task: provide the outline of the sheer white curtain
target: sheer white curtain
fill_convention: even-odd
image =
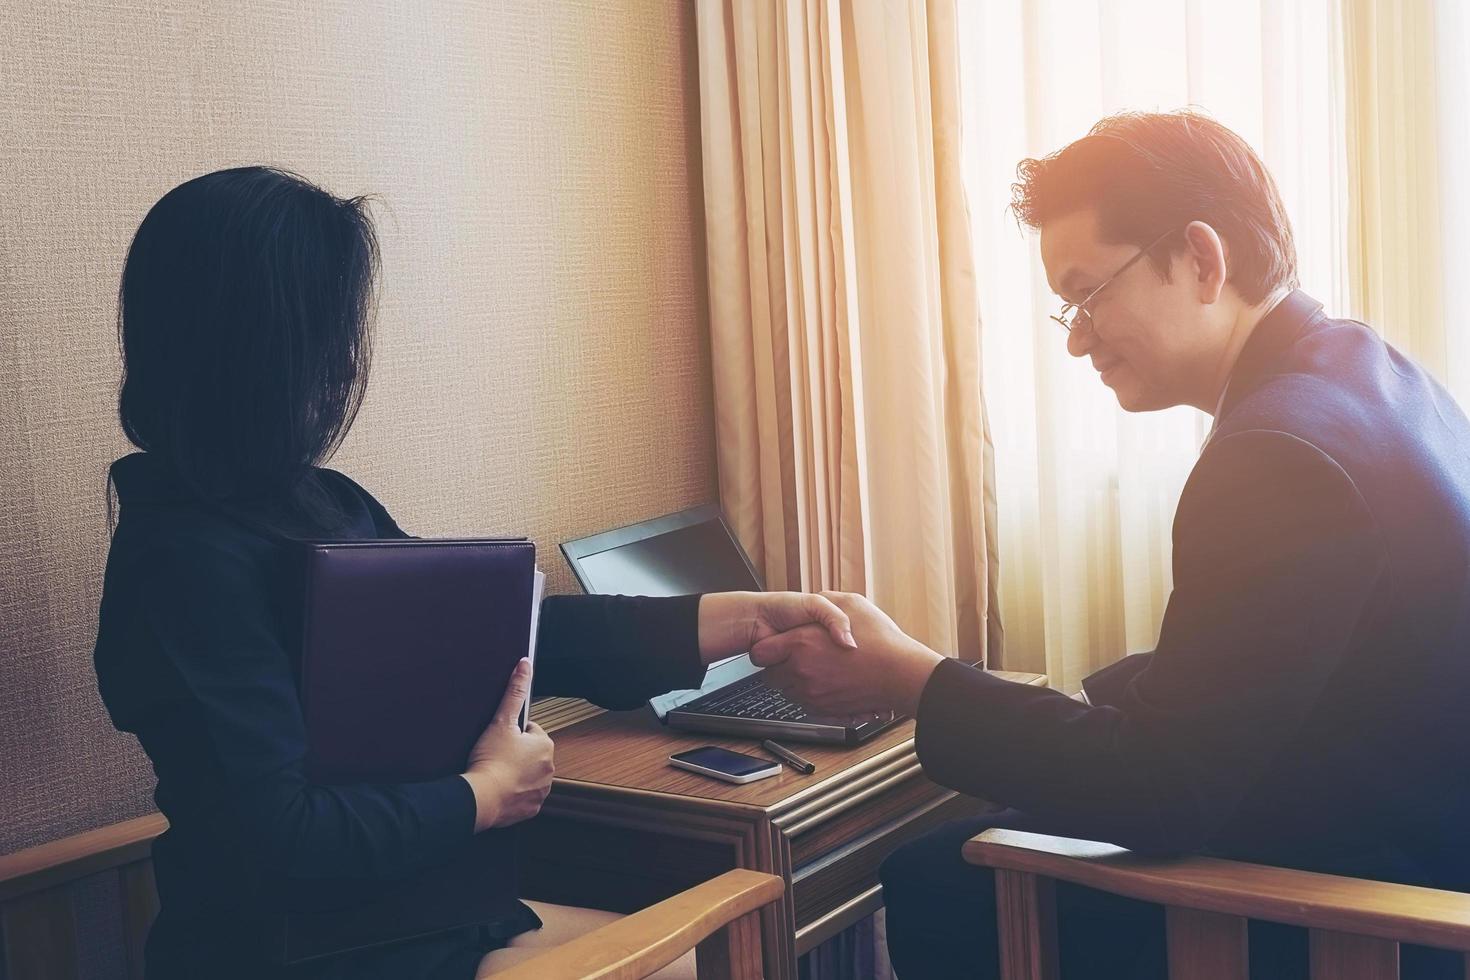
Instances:
[[[1461,0],[1441,0],[1436,6],[1436,20],[1428,28],[1432,36],[1437,89],[1436,115],[1431,133],[1438,150],[1439,212],[1436,216],[1440,231],[1438,238],[1442,251],[1438,264],[1444,331],[1444,381],[1462,406],[1470,404],[1470,333],[1465,310],[1470,268],[1470,108],[1470,7]]]
[[[1250,141],[1276,177],[1296,231],[1302,285],[1335,312],[1347,311],[1346,181],[1340,18],[1332,0],[1099,0],[987,0],[959,4],[967,189],[979,274],[984,352],[983,378],[996,450],[1004,667],[1047,672],[1054,686],[1072,692],[1085,674],[1125,654],[1153,648],[1171,584],[1171,521],[1179,494],[1210,420],[1191,408],[1137,416],[1123,412],[1086,363],[1067,356],[1061,329],[1047,318],[1061,303],[1047,289],[1034,235],[1022,232],[1007,210],[1016,164],[1022,157],[1046,155],[1084,134],[1099,117],[1124,109],[1165,110],[1190,105],[1203,109]]]
[[[1470,402],[1470,335],[1462,309],[1470,260],[1470,66],[1470,10],[1462,0],[1341,0],[1347,101],[1350,309],[1443,381],[1462,406]]]

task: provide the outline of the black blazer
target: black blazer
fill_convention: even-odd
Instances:
[[[313,786],[301,773],[306,740],[295,681],[296,638],[284,628],[300,599],[283,585],[278,539],[190,502],[169,473],[146,454],[131,454],[113,465],[120,512],[107,563],[94,659],[100,691],[116,728],[136,734],[157,774],[156,803],[171,824],[152,849],[162,910],[147,942],[148,977],[270,974],[250,957],[259,919],[281,893],[309,882],[315,895],[336,887],[346,896],[363,881],[392,879],[450,859],[473,835],[475,808],[472,790],[459,775],[413,784]],[[543,601],[537,650],[536,693],[581,696],[610,708],[633,708],[655,694],[701,684],[696,596],[667,599],[557,595]],[[519,918],[489,928],[308,966],[290,976],[470,976],[481,952],[538,923],[527,908]],[[405,537],[374,497],[340,473],[320,469],[313,475],[347,515],[334,537]]]
[[[943,784],[1024,810],[1047,830],[1153,852],[1198,852],[1350,875],[1470,890],[1470,786],[1461,769],[1470,754],[1465,702],[1470,686],[1470,423],[1442,386],[1360,323],[1329,318],[1298,290],[1257,325],[1233,372],[1214,431],[1183,490],[1174,525],[1174,580],[1156,652],[1130,657],[1085,684],[1103,702],[1090,707],[1056,692],[1005,682],[953,661],[940,665],[925,689],[918,715],[917,751],[929,775]]]

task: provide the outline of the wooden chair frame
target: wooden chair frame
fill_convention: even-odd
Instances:
[[[1357,879],[1210,858],[1150,859],[1108,844],[996,829],[972,838],[962,849],[967,862],[995,869],[1002,977],[1006,980],[1058,980],[1054,882],[1058,880],[1165,906],[1170,980],[1246,980],[1248,976],[1247,920],[1253,918],[1308,928],[1312,980],[1395,980],[1399,975],[1399,945],[1403,942],[1470,953],[1470,894]]]
[[[158,905],[150,857],[152,841],[168,827],[165,817],[154,814],[0,857],[0,937],[7,980],[74,980],[79,974],[79,941],[71,885],[94,874],[118,875],[128,977],[140,980],[143,974],[143,943]],[[695,948],[700,980],[757,980],[762,974],[759,910],[782,897],[785,887],[778,876],[737,868],[494,975],[497,980],[572,980],[576,978],[627,980],[646,977]]]

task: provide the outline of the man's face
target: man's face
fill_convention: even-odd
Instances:
[[[1189,255],[1174,255],[1170,282],[1161,281],[1150,258],[1139,259],[1090,301],[1091,326],[1079,325],[1066,337],[1069,352],[1078,357],[1087,356],[1124,409],[1133,412],[1157,410],[1181,404],[1197,404],[1201,377],[1207,376],[1219,337],[1209,304],[1201,304],[1196,273]],[[1137,245],[1105,243],[1099,239],[1097,211],[1088,209],[1055,218],[1041,227],[1041,253],[1051,290],[1068,302],[1079,303],[1140,251]],[[1179,246],[1177,237],[1153,250],[1160,256],[1169,245]]]

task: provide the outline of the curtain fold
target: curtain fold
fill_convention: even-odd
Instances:
[[[993,612],[997,580],[991,451],[981,391],[980,321],[961,158],[959,64],[954,0],[876,0],[859,4],[814,0],[768,3],[704,0],[697,8],[717,452],[722,506],[771,588],[836,588],[868,594],[907,631],[942,652],[981,660],[1000,635]]]
[[[1346,139],[1350,222],[1348,232],[1350,303],[1352,315],[1375,325],[1387,340],[1413,356],[1443,381],[1448,366],[1443,311],[1439,156],[1436,136],[1440,113],[1435,54],[1435,4],[1421,0],[1388,3],[1381,0],[1347,0],[1340,6],[1342,47],[1346,65]]]
[[[1460,0],[1340,0],[1338,32],[1344,64],[1346,124],[1343,136],[1348,163],[1348,295],[1345,308],[1432,372],[1463,405],[1470,401],[1470,332],[1458,327],[1455,304],[1470,261],[1470,117],[1464,108],[1470,97],[1470,12]]]

